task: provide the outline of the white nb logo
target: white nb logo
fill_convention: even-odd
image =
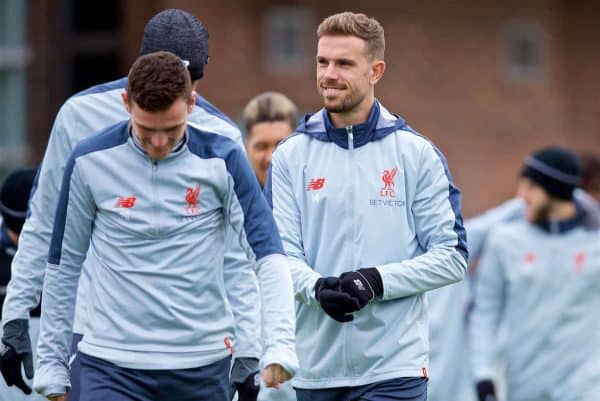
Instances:
[[[354,283],[357,287],[359,291],[365,291],[366,289],[363,284],[359,279],[355,279],[354,282]]]

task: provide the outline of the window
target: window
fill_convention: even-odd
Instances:
[[[530,82],[538,82],[542,80],[545,73],[547,36],[545,30],[541,24],[535,21],[528,21],[514,20],[506,24],[503,34],[503,42],[504,46],[503,59],[505,74],[510,81],[523,83]]]
[[[26,144],[27,143],[25,110],[26,100],[26,75],[25,70],[28,59],[28,50],[26,44],[26,2],[21,0],[0,0],[0,169],[5,171],[21,165],[27,159]]]
[[[274,7],[267,11],[265,19],[264,41],[266,53],[265,61],[269,70],[278,73],[282,73],[295,74],[305,69],[307,62],[311,59],[307,56],[309,48],[307,38],[313,38],[315,33],[311,31],[311,23],[312,21],[310,13],[306,7],[283,6],[281,7]]]

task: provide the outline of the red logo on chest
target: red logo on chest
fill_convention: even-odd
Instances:
[[[388,170],[384,170],[382,177],[382,180],[384,184],[380,191],[380,196],[385,197],[395,197],[394,187],[395,187],[394,179],[397,172],[397,167],[392,168],[394,169]]]
[[[575,262],[574,271],[578,274],[582,273],[583,272],[586,259],[586,254],[583,252],[578,252],[575,256]]]
[[[534,253],[530,252],[524,256],[524,260],[525,264],[530,265],[534,263],[536,259],[536,255]]]
[[[198,201],[200,187],[198,183],[195,188],[187,188],[186,191],[185,199],[187,203],[186,210],[186,215],[195,215],[199,214]]]
[[[319,190],[323,188],[326,180],[325,178],[317,178],[315,179],[311,179],[308,184],[307,189],[307,191]]]
[[[114,207],[117,208],[124,208],[128,209],[133,207],[134,206],[136,201],[136,197],[134,196],[130,196],[128,197],[119,197]]]

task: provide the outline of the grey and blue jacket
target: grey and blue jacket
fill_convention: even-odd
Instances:
[[[270,175],[265,192],[272,206],[292,272],[297,303],[297,345],[300,367],[293,386],[306,389],[362,385],[392,378],[426,376],[428,363],[428,328],[425,292],[461,280],[466,272],[467,256],[465,232],[462,225],[460,192],[453,183],[444,157],[434,145],[409,127],[405,121],[375,102],[366,123],[335,129],[325,109],[304,118],[295,135],[280,144],[273,156]],[[336,275],[362,267],[377,267],[383,281],[383,296],[355,314],[354,321],[342,324],[332,319],[324,313],[314,295],[314,286],[317,278]]]
[[[183,369],[208,365],[227,356],[230,352],[226,339],[233,335],[233,322],[228,310],[223,279],[226,227],[231,226],[236,239],[250,260],[256,260],[257,272],[261,285],[265,351],[262,364],[279,363],[293,374],[297,366],[294,348],[295,320],[291,276],[272,214],[242,149],[230,139],[188,126],[184,141],[165,160],[153,161],[134,140],[128,121],[124,121],[80,142],[70,157],[66,166],[56,213],[46,272],[35,382],[36,390],[44,394],[61,393],[69,386],[68,364],[72,322],[78,281],[84,260],[92,283],[88,297],[86,327],[78,350],[122,367],[137,369]]]
[[[510,401],[564,400],[595,401],[600,393],[600,320],[596,317],[600,306],[600,230],[587,224],[591,215],[578,206],[578,215],[571,220],[544,225],[534,225],[522,220],[495,228],[489,234],[478,269],[474,296],[475,305],[470,322],[471,356],[475,381],[493,378],[497,352],[498,328],[505,325],[506,333],[500,352],[506,363],[507,397]]]
[[[129,119],[120,95],[127,86],[126,78],[93,87],[68,99],[61,108],[56,118],[38,177],[31,197],[29,215],[21,234],[19,248],[12,264],[12,277],[8,288],[2,316],[3,322],[28,317],[30,311],[38,305],[43,285],[43,281],[56,207],[65,165],[72,151],[78,142],[117,122]],[[235,355],[241,357],[260,357],[260,316],[258,287],[255,274],[248,267],[252,262],[247,259],[237,240],[228,234],[225,258],[225,282],[228,289],[237,294],[229,298],[228,314],[235,317]],[[237,127],[221,112],[201,96],[197,96],[196,105],[188,118],[188,123],[202,130],[219,134],[229,138],[241,145],[241,134]],[[89,276],[85,264],[81,278],[73,331],[83,335],[86,312],[87,297],[92,290],[89,286]]]
[[[468,317],[472,304],[472,297],[471,288],[473,283],[470,273],[464,281],[431,291],[427,295],[429,307],[430,345],[431,352],[428,388],[428,401],[470,401],[476,399],[475,390],[470,364],[470,357],[468,349]],[[488,234],[494,227],[523,218],[523,202],[518,199],[511,199],[498,206],[470,219],[466,219],[464,224],[468,237],[469,259],[469,267],[478,260]]]

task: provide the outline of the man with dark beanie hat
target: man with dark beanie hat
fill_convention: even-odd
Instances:
[[[529,178],[546,190],[551,197],[567,200],[572,200],[575,188],[580,184],[581,178],[581,168],[579,158],[573,153],[565,149],[557,147],[550,147],[538,151],[534,153],[525,161],[525,165],[522,170],[521,176]]]
[[[519,178],[517,194],[524,202],[525,218],[494,227],[488,234],[477,272],[475,283],[474,308],[470,320],[470,334],[472,365],[479,401],[496,401],[496,393],[493,381],[497,348],[498,327],[505,326],[507,335],[501,351],[506,364],[507,399],[511,401],[546,401],[563,400],[596,401],[600,392],[600,335],[600,322],[596,317],[600,299],[600,229],[592,218],[594,211],[583,207],[574,193],[581,180],[581,168],[579,158],[566,148],[550,147],[533,153],[526,161]]]
[[[10,327],[9,335],[5,330],[2,340],[3,344],[28,344],[27,330],[30,310],[37,306],[43,286],[44,276],[56,207],[66,163],[73,149],[79,142],[112,125],[130,118],[122,103],[121,96],[127,86],[127,77],[95,86],[69,98],[61,108],[55,120],[40,171],[38,185],[31,198],[30,215],[24,224],[19,247],[12,264],[12,277],[8,287],[3,310],[3,328]],[[230,308],[224,312],[232,323],[232,333],[235,343],[234,365],[232,379],[238,389],[243,386],[252,388],[251,394],[259,392],[253,386],[255,374],[259,372],[258,361],[261,355],[259,293],[256,275],[250,267],[256,267],[255,262],[250,261],[229,230],[226,240],[224,279]],[[208,60],[208,32],[199,20],[183,10],[169,9],[156,14],[146,25],[139,52],[145,54],[161,50],[172,52],[186,65],[192,79],[192,86],[195,90]],[[187,123],[203,131],[229,137],[243,148],[240,131],[232,121],[207,100],[198,95]],[[73,332],[72,358],[69,362],[71,378],[68,401],[79,401],[79,364],[77,345],[81,339],[87,313],[86,300],[90,290],[90,277],[85,262],[78,291]],[[21,364],[30,348],[16,351],[18,357],[2,361],[0,369],[4,375],[21,375]],[[255,397],[240,400],[253,401]],[[30,391],[26,385],[23,391]]]
[[[36,169],[19,169],[8,175],[4,181],[0,189],[0,307],[4,302],[7,285],[11,276],[11,262],[17,250],[19,236],[27,214],[27,208],[30,194],[36,172]],[[39,307],[31,311],[32,323],[28,333],[35,342],[39,328],[39,320],[40,312]],[[0,385],[0,400],[8,399],[12,401],[25,400],[25,396]],[[26,373],[30,379],[33,374],[33,356],[30,352],[22,357]],[[25,388],[24,380],[19,371],[19,375],[5,375],[4,378],[7,383],[16,385],[21,388]],[[0,362],[17,358],[17,354],[8,347],[1,347],[2,357]],[[13,344],[18,348],[20,344]]]
[[[194,16],[184,11],[175,9],[168,9],[154,16],[147,24],[145,28],[140,49],[140,55],[143,55],[167,49],[189,63],[187,66],[192,81],[196,81],[202,78],[204,67],[209,62],[208,45],[209,33],[202,23]]]
[[[3,224],[11,234],[12,239],[16,247],[15,234],[17,239],[25,220],[28,202],[35,175],[35,169],[22,169],[13,172],[6,178],[0,190],[0,215],[2,216]]]

